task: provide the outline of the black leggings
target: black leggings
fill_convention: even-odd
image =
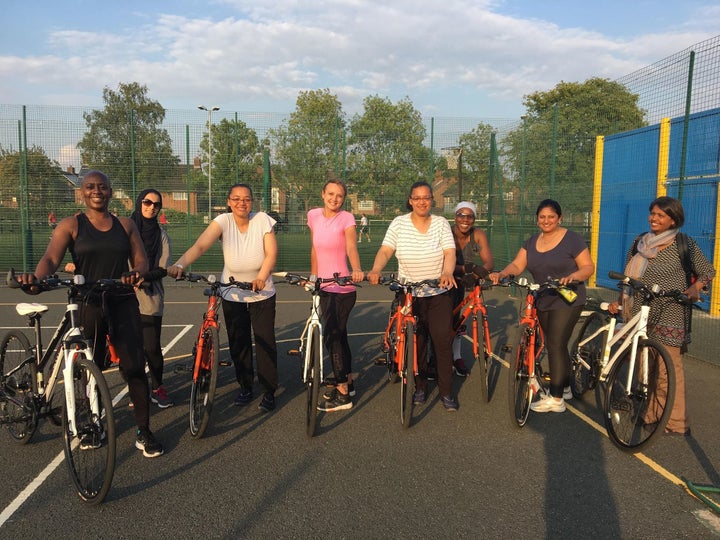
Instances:
[[[348,293],[320,293],[320,302],[324,335],[324,346],[331,359],[335,377],[338,383],[344,383],[348,381],[348,376],[352,370],[351,366],[352,356],[349,344],[347,330],[347,323],[350,313],[356,302],[356,291]]]
[[[108,334],[120,360],[120,372],[127,384],[130,398],[133,403],[138,428],[149,428],[149,390],[147,377],[145,373],[145,360],[143,348],[143,335],[137,297],[134,294],[114,297],[107,295],[103,298],[104,305],[85,303],[80,305],[80,320],[85,337],[94,343],[93,354],[96,362],[100,367],[104,362],[106,351],[106,338]]]
[[[145,315],[141,315],[142,324],[144,339],[144,350],[151,377],[152,389],[155,390],[163,384],[164,361],[162,352],[161,341],[162,316]]]
[[[570,358],[568,345],[574,328],[585,306],[580,305],[571,307],[547,311],[538,311],[538,318],[544,334],[550,371],[550,392],[553,397],[562,397],[564,388],[569,385],[569,374]]]

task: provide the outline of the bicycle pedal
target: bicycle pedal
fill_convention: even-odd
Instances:
[[[506,353],[512,352],[512,346],[506,345],[504,346],[503,346],[501,350]]]
[[[181,364],[174,367],[174,373],[192,372],[192,368],[189,365],[185,364]]]
[[[220,360],[219,363],[220,366],[227,367],[232,365],[232,361],[227,359],[223,360]]]
[[[291,349],[287,351],[287,355],[292,356],[300,356],[300,350],[296,349]]]
[[[376,366],[380,366],[384,367],[387,366],[387,361],[385,357],[380,357],[374,360],[374,365]]]

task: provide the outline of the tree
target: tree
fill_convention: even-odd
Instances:
[[[537,197],[558,197],[563,193],[563,210],[587,212],[591,207],[595,144],[596,136],[634,129],[645,125],[644,112],[638,105],[638,96],[619,83],[599,78],[591,78],[582,83],[560,82],[554,89],[525,96],[524,102],[527,112],[518,128],[510,132],[502,142],[503,153],[511,178],[518,186],[522,185],[527,193],[527,210],[533,207]]]
[[[111,180],[115,191],[123,190],[134,199],[134,191],[142,187],[133,185],[133,178],[140,179],[143,186],[152,187],[161,191],[170,188],[177,173],[178,157],[173,154],[170,137],[166,130],[160,127],[165,117],[165,111],[159,102],[149,99],[147,86],[134,83],[120,83],[117,92],[105,86],[103,93],[104,108],[83,114],[88,130],[78,144],[84,166],[101,170],[107,174]],[[135,166],[135,177],[132,169],[133,159]]]
[[[300,92],[296,102],[296,108],[285,125],[270,131],[269,136],[273,141],[275,150],[274,154],[275,176],[291,199],[297,198],[303,207],[297,210],[307,212],[312,206],[321,204],[321,188],[330,176],[341,176],[340,166],[341,146],[345,124],[341,103],[328,89],[310,91]]]
[[[225,202],[227,193],[232,185],[238,182],[242,182],[251,185],[257,199],[261,178],[262,156],[257,134],[242,121],[236,121],[223,118],[218,124],[213,124],[210,128],[212,132],[212,181],[213,201],[221,204]],[[209,137],[207,131],[203,136],[200,145],[203,163],[208,163]],[[199,184],[192,184],[200,193],[204,192],[199,188],[207,188],[208,176],[202,176]],[[256,205],[256,211],[261,206]]]
[[[488,187],[490,168],[491,135],[494,131],[493,126],[481,122],[470,132],[459,135],[459,146],[462,151],[461,157],[463,181],[464,186],[463,193],[468,195],[462,198],[471,199],[478,205],[489,191]]]
[[[383,212],[405,211],[404,205],[410,185],[426,176],[428,169],[429,150],[423,144],[426,133],[421,114],[414,107],[408,97],[394,104],[389,99],[376,96],[369,96],[363,102],[364,110],[362,114],[356,114],[350,124],[350,135],[348,139],[348,161],[349,181],[360,197],[375,196],[379,191]]]
[[[74,199],[72,189],[68,188],[60,166],[56,161],[50,159],[42,148],[34,146],[27,150],[27,202],[29,206],[31,222],[45,222],[49,210],[53,208],[57,211],[57,206],[61,204],[71,204]],[[20,191],[21,152],[6,150],[0,147],[0,201],[7,203],[16,199],[19,205],[23,197]]]

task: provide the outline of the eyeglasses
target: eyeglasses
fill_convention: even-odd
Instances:
[[[253,199],[251,198],[231,197],[229,197],[229,200],[234,203],[238,203],[241,202],[247,204],[253,203]]]
[[[458,213],[455,214],[455,217],[459,219],[474,220],[475,220],[475,216],[472,214],[466,214],[458,212]]]
[[[412,196],[414,197],[410,197],[410,200],[414,202],[427,201],[432,201],[433,199],[433,197],[432,196],[424,197],[416,196]]]
[[[151,200],[147,199],[144,199],[141,201],[144,206],[149,207],[151,206],[155,208],[155,209],[159,209],[162,205],[162,203],[158,201],[159,202],[155,202]]]

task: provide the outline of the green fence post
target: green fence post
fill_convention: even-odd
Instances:
[[[553,107],[553,119],[552,138],[551,159],[550,182],[550,190],[549,197],[554,199],[555,173],[556,164],[557,144],[558,118],[558,107],[556,102]]]
[[[271,186],[270,163],[269,149],[265,146],[263,149],[263,171],[264,189],[265,211],[267,214],[271,209]]]
[[[695,55],[695,51],[690,51],[690,56],[688,72],[688,77],[685,107],[685,111],[683,123],[682,149],[680,159],[680,163],[678,189],[678,200],[682,201],[683,194],[686,163],[687,145],[687,141],[689,126],[689,119],[691,107],[692,87]]]
[[[135,201],[136,197],[136,182],[135,159],[135,150],[134,127],[134,111],[132,108],[130,111],[130,142],[131,168],[132,190],[132,201]]]

